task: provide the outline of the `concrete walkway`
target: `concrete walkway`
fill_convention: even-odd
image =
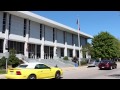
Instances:
[[[5,74],[0,74],[0,79],[5,79]]]

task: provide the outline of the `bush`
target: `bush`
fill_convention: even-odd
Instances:
[[[62,59],[67,60],[68,60],[68,57],[66,56]]]
[[[15,54],[17,52],[13,49],[10,50],[10,55],[8,61],[8,65],[12,65],[13,68],[18,66],[20,64],[20,60],[17,58]]]
[[[85,60],[84,60],[80,62],[82,66],[83,65],[87,65],[87,61]]]
[[[4,57],[3,56],[0,60],[0,67],[1,69],[5,69],[6,63],[6,58]]]
[[[12,65],[12,67],[15,67],[19,65],[20,63],[19,59],[14,55],[10,55],[8,61],[8,65]]]

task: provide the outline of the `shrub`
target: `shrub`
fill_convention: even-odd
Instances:
[[[68,60],[68,57],[66,56],[62,59],[67,60]]]
[[[8,65],[12,65],[12,67],[15,67],[19,65],[20,63],[19,59],[14,55],[10,55],[8,61]]]
[[[10,55],[8,59],[8,65],[12,65],[13,68],[19,65],[20,64],[20,60],[16,57],[15,52],[17,52],[13,49],[10,50]]]
[[[0,60],[0,68],[5,69],[6,63],[6,58],[4,57],[3,56]]]
[[[88,63],[86,62],[88,61],[84,60],[80,62],[82,66],[83,65],[86,65]]]

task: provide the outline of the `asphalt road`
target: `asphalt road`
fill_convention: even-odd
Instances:
[[[64,70],[63,77],[62,79],[120,79],[120,63],[117,63],[118,66],[117,69],[107,70],[99,70],[99,68],[97,67],[93,67],[87,68],[87,66],[81,67],[76,67]]]

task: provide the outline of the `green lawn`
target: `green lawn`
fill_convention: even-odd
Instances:
[[[6,74],[6,70],[1,69],[3,70],[1,70],[0,68],[0,74]]]

